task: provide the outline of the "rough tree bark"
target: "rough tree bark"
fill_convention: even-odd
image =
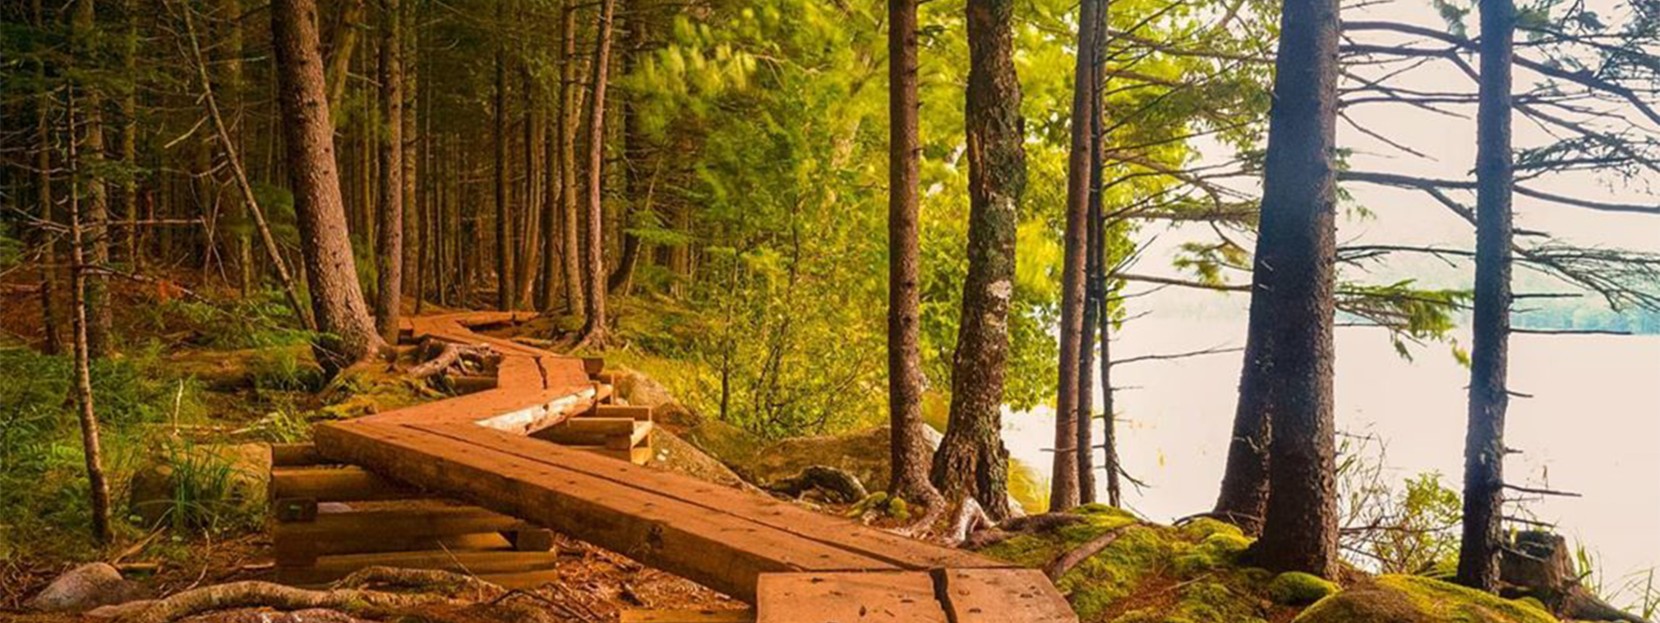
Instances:
[[[345,0],[341,3],[339,16],[333,32],[326,73],[327,87],[327,101],[331,110],[337,109],[341,104],[349,76],[349,71],[359,35],[359,30],[365,9],[365,0]]]
[[[493,135],[494,141],[494,182],[497,306],[498,310],[510,310],[516,306],[513,273],[514,250],[512,244],[512,218],[509,203],[506,102],[507,78],[505,41],[498,41],[495,51],[495,79]],[[506,1],[497,1],[497,24],[504,23]]]
[[[108,190],[100,169],[105,158],[106,146],[103,119],[103,93],[83,78],[75,84],[81,123],[77,161],[73,163],[85,191],[85,209],[79,216],[84,226],[86,262],[95,268],[94,274],[82,276],[85,288],[87,348],[93,358],[106,357],[112,350],[112,310],[109,304],[107,278],[100,272],[109,265],[108,212]],[[77,0],[72,24],[76,51],[75,58],[81,72],[91,72],[96,68],[97,52],[92,50],[96,17],[94,0]]]
[[[1057,399],[1050,498],[1050,512],[1066,511],[1077,506],[1080,498],[1078,449],[1079,427],[1087,425],[1088,412],[1080,413],[1080,377],[1089,373],[1079,368],[1082,359],[1086,289],[1087,220],[1092,158],[1091,87],[1094,72],[1095,32],[1099,24],[1097,0],[1085,0],[1079,5],[1080,17],[1077,39],[1071,118],[1061,300]]]
[[[401,158],[403,190],[401,194],[403,215],[402,266],[402,286],[405,293],[415,297],[416,308],[421,307],[422,273],[420,269],[421,248],[425,241],[422,235],[422,212],[419,199],[417,176],[419,149],[417,108],[419,89],[416,50],[417,23],[414,3],[402,4],[400,31],[397,44],[402,52],[399,64],[401,70],[404,99],[402,106]]]
[[[585,319],[581,341],[593,347],[603,348],[608,341],[606,307],[606,272],[603,256],[604,240],[603,236],[602,173],[604,158],[604,127],[609,60],[611,49],[615,0],[602,0],[596,31],[597,35],[596,50],[592,61],[590,115],[588,134],[587,227]]]
[[[1238,419],[1265,418],[1268,430],[1269,492],[1261,537],[1251,548],[1257,564],[1275,571],[1297,570],[1332,578],[1339,563],[1335,495],[1335,451],[1332,392],[1335,230],[1335,140],[1339,27],[1337,0],[1289,0],[1283,6],[1264,178],[1264,193],[1253,274],[1252,298]]]
[[[86,241],[80,208],[79,185],[85,177],[81,167],[87,164],[71,140],[68,155],[73,167],[69,211],[71,299],[70,309],[75,377],[74,395],[83,444],[84,463],[88,479],[92,534],[98,545],[108,544],[111,539],[109,490],[102,464],[101,439],[93,398],[90,364],[93,355],[88,308],[94,303],[87,296],[88,287]],[[73,137],[77,115],[75,93],[71,92],[68,108],[70,130]],[[82,22],[80,12],[92,0],[80,0],[76,17],[76,30],[88,25]],[[92,182],[95,186],[101,183],[94,178]]]
[[[351,246],[347,237],[346,218],[335,161],[333,139],[318,43],[315,0],[273,0],[270,10],[288,169],[294,198],[302,255],[318,328],[325,336],[313,344],[318,360],[332,374],[373,354],[385,344],[376,332],[359,288]]]
[[[381,10],[383,23],[380,50],[380,85],[384,115],[385,133],[379,137],[381,166],[376,252],[378,288],[375,303],[375,321],[379,336],[389,344],[397,341],[403,284],[404,184],[403,106],[401,18],[400,0],[382,0]]]
[[[576,53],[576,0],[567,0],[563,9],[562,32],[563,45],[561,70],[560,117],[558,122],[561,192],[564,289],[567,310],[572,313],[585,307],[580,256],[579,217],[575,157],[581,105],[581,87],[577,81],[579,60]]]
[[[948,427],[933,464],[932,479],[948,499],[974,498],[994,520],[1012,514],[1006,490],[1008,453],[1001,440],[1000,419],[1009,342],[1007,326],[1015,269],[1014,240],[1018,214],[1026,180],[1023,123],[1020,113],[1021,92],[1013,61],[1012,20],[1013,0],[968,0],[966,8],[970,61],[965,112],[971,212],[967,253],[969,262],[956,352],[953,363],[953,387]]]
[[[1504,431],[1508,397],[1506,380],[1511,284],[1513,154],[1511,140],[1513,38],[1517,11],[1512,0],[1482,0],[1479,4],[1481,25],[1477,152],[1477,233],[1475,292],[1463,497],[1462,539],[1456,581],[1483,591],[1495,591],[1499,581],[1502,534]]]
[[[930,456],[922,416],[924,375],[921,368],[920,335],[919,160],[920,156],[918,92],[917,0],[889,0],[889,114],[890,120],[888,229],[889,247],[888,371],[891,477],[887,490],[889,494],[938,508],[942,498],[929,479]]]
[[[52,145],[53,132],[51,114],[54,101],[51,91],[46,85],[46,61],[37,58],[35,75],[40,88],[36,100],[36,118],[35,187],[39,218],[44,225],[54,220],[54,199],[52,189],[53,150]],[[43,351],[47,354],[58,354],[64,349],[54,299],[58,280],[55,268],[58,263],[58,244],[55,236],[45,225],[35,228],[35,243],[42,247],[42,256],[39,270],[40,288],[39,298],[44,335]],[[31,13],[34,27],[38,30],[44,28],[45,20],[41,0],[32,0]]]

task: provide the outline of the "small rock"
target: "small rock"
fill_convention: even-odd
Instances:
[[[25,604],[29,609],[45,612],[79,613],[101,606],[117,604],[145,597],[146,590],[138,584],[124,579],[116,568],[108,564],[100,562],[82,565],[62,574]]]

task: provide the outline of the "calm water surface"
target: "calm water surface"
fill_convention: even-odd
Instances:
[[[1512,390],[1534,396],[1511,400],[1506,443],[1522,452],[1506,462],[1511,481],[1583,493],[1583,498],[1550,498],[1531,506],[1536,515],[1596,551],[1604,577],[1611,581],[1660,565],[1660,336],[1559,336],[1515,335],[1510,356]],[[1170,362],[1145,362],[1116,368],[1122,453],[1126,469],[1151,485],[1140,493],[1127,488],[1125,504],[1151,519],[1166,521],[1210,508],[1222,474],[1242,355],[1232,353]],[[1386,464],[1398,481],[1423,472],[1441,472],[1444,482],[1456,489],[1461,479],[1468,371],[1456,362],[1445,345],[1432,345],[1415,351],[1416,362],[1399,357],[1381,330],[1345,327],[1337,332],[1336,422],[1341,431],[1374,434],[1387,443]],[[1243,345],[1244,322],[1145,320],[1128,325],[1112,346],[1117,357]],[[1011,453],[1048,477],[1053,411],[1042,410],[1005,416],[1005,434]]]

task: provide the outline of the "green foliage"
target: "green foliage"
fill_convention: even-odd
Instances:
[[[86,527],[90,512],[87,505],[85,469],[80,432],[70,395],[72,368],[68,357],[42,355],[30,349],[0,347],[0,370],[6,370],[6,383],[0,383],[0,559],[46,548],[56,548],[62,553],[84,552],[89,546]],[[136,351],[123,358],[95,360],[92,365],[94,403],[100,418],[106,471],[111,475],[117,500],[128,473],[157,446],[158,424],[196,422],[202,417],[201,390],[195,383],[164,376],[154,352]]]
[[[169,473],[171,496],[165,501],[167,506],[162,516],[163,522],[176,532],[186,534],[216,534],[233,529],[257,526],[258,514],[252,511],[247,489],[239,484],[247,479],[233,464],[217,453],[185,443],[173,443],[166,447],[163,464]]]
[[[300,347],[281,347],[273,346],[254,351],[247,360],[247,379],[254,389],[265,391],[294,392],[313,392],[321,389],[325,379],[323,371],[311,358],[308,350]]]
[[[274,347],[308,344],[312,335],[299,328],[299,322],[281,291],[265,290],[244,297],[220,299],[210,301],[188,298],[167,299],[155,305],[142,308],[138,329],[160,335],[183,335],[187,344],[221,350]]]

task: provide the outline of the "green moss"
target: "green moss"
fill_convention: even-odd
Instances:
[[[1286,572],[1274,577],[1268,585],[1268,591],[1271,598],[1277,603],[1288,605],[1305,605],[1313,603],[1338,591],[1338,586],[1331,582],[1311,574],[1300,572]]]
[[[1026,566],[1041,567],[1058,556],[1111,531],[1123,529],[1115,541],[1058,579],[1056,585],[1067,597],[1082,621],[1120,623],[1206,623],[1225,620],[1230,623],[1262,623],[1276,608],[1266,595],[1271,575],[1261,570],[1237,568],[1238,556],[1252,543],[1234,526],[1205,518],[1177,527],[1138,523],[1138,518],[1128,512],[1103,505],[1088,505],[1073,511],[1085,520],[1042,534],[1023,534],[987,548],[983,553]]]
[[[1445,582],[1416,576],[1386,575],[1375,578],[1372,582],[1343,591],[1319,601],[1296,618],[1293,623],[1555,623],[1556,619],[1542,610],[1525,603],[1505,599]]]

